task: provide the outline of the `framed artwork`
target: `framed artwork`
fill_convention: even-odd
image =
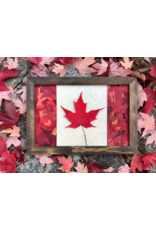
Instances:
[[[75,78],[36,78],[30,77],[27,81],[27,154],[46,154],[50,155],[73,154],[132,154],[137,153],[138,134],[137,127],[137,82],[136,78],[130,77],[114,77]]]

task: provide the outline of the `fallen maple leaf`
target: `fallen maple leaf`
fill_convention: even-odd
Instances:
[[[147,96],[142,87],[138,82],[137,84],[137,97],[138,107],[139,109],[142,105],[143,107],[144,101],[147,102]]]
[[[145,167],[142,160],[143,160],[144,155],[140,154],[141,155],[135,155],[132,157],[131,166],[131,171],[134,173],[136,173],[136,169],[137,169],[141,172],[144,170],[149,170],[149,169]]]
[[[155,129],[155,120],[153,114],[151,117],[147,114],[139,112],[141,113],[139,113],[138,124],[138,129],[140,133],[141,131],[141,129],[144,128],[144,130],[142,136],[142,137],[149,133],[149,131],[151,131]]]
[[[123,67],[119,67],[120,63],[118,63],[112,62],[110,66],[110,71],[108,75],[110,77],[117,77],[115,76],[126,77],[127,75],[131,75],[132,71],[129,69],[124,69]]]
[[[147,133],[151,134],[148,138],[147,136],[146,145],[153,143],[156,144],[156,130],[152,130],[154,131],[150,131]]]
[[[20,117],[19,115],[19,111],[16,111],[16,107],[7,101],[5,101],[5,108],[6,114],[4,114],[0,112],[0,129],[6,129],[11,127],[16,124]]]
[[[50,64],[54,59],[54,57],[42,57],[42,62],[41,60],[40,65],[50,65]]]
[[[8,57],[7,56],[7,61],[8,65],[3,65],[9,69],[15,69],[19,67],[17,66],[19,66],[17,57],[15,57],[15,59]]]
[[[11,127],[13,128],[10,128],[6,129],[0,132],[5,133],[10,133],[11,135],[9,136],[13,136],[20,137],[20,133],[18,132],[20,132],[20,128],[15,125],[13,126]]]
[[[75,112],[75,113],[72,112],[66,109],[61,106],[61,107],[64,111],[66,115],[64,116],[72,123],[68,126],[66,127],[71,128],[79,128],[77,127],[82,126],[86,128],[92,127],[96,127],[91,124],[92,123],[90,122],[95,120],[97,115],[100,110],[105,109],[103,108],[95,110],[91,110],[90,112],[86,113],[86,107],[87,103],[84,103],[82,97],[82,91],[80,95],[80,96],[77,102],[74,102]]]
[[[121,63],[124,68],[125,66],[125,69],[129,69],[127,68],[131,69],[133,62],[134,61],[130,61],[129,58],[129,57],[123,57],[124,61],[125,62],[120,61],[120,63]]]
[[[0,80],[0,91],[7,91],[8,89],[8,88],[4,82]]]
[[[107,61],[106,63],[101,57],[101,63],[96,63],[92,66],[97,70],[98,70],[98,74],[96,75],[100,75],[107,71],[108,63],[107,65]]]
[[[77,167],[74,168],[78,171],[76,172],[73,171],[73,172],[70,173],[88,173],[88,169],[86,165],[85,167],[85,165],[80,163],[81,162],[78,162]]]
[[[100,164],[96,163],[92,163],[87,165],[88,171],[90,173],[101,173],[101,170],[105,168]]]
[[[15,70],[13,69],[9,70],[6,66],[5,70],[4,68],[2,72],[0,72],[0,80],[3,80],[9,78],[13,78],[18,77],[22,70]]]
[[[26,112],[26,102],[22,102],[21,100],[17,99],[18,100],[14,99],[11,99],[14,103],[16,107],[20,108],[17,110],[21,113],[19,114],[22,114]]]
[[[2,172],[11,173],[16,173],[16,158],[13,153],[11,155],[9,152],[5,151],[0,151],[0,154],[4,160],[5,161],[0,161],[0,169]]]
[[[47,70],[48,70],[47,67],[44,66],[44,65],[38,64],[40,65],[34,66],[33,67],[31,71],[31,75],[35,77],[39,77],[37,76],[42,77],[48,77]]]
[[[67,65],[75,59],[75,57],[61,57],[60,60],[61,63],[67,66]]]
[[[143,109],[143,112],[149,114],[153,111],[154,105],[155,100],[156,102],[156,91],[151,90],[150,88],[147,88],[144,90],[147,96],[147,102]]]
[[[10,136],[7,140],[6,142],[7,146],[8,149],[11,145],[15,145],[13,146],[17,147],[21,145],[21,142],[17,137],[13,136],[14,137]]]
[[[50,164],[54,162],[51,158],[48,157],[50,156],[45,155],[41,156],[39,155],[35,155],[35,157],[39,159],[40,163],[44,166],[47,164]]]
[[[18,148],[17,148],[11,153],[17,158],[18,162],[19,163],[24,163],[24,156],[22,151]]]
[[[27,59],[28,59],[35,64],[39,64],[42,60],[42,57],[27,57]]]
[[[126,164],[118,168],[118,173],[130,173],[131,169],[128,164]]]
[[[63,156],[64,157],[58,157],[56,158],[60,161],[58,162],[63,165],[63,167],[62,165],[59,169],[66,172],[67,173],[68,173],[73,165],[72,159],[70,154],[67,159]]]
[[[104,168],[103,171],[107,173],[109,173],[113,172],[115,168],[111,167],[107,168]]]
[[[10,96],[10,94],[14,94],[14,92],[12,87],[8,87],[7,91],[0,91],[0,105],[1,107],[2,99],[4,99],[9,100]]]
[[[80,56],[80,58],[78,58],[73,62],[74,66],[79,72],[81,75],[85,77],[85,74],[90,74],[96,72],[96,70],[91,67],[88,66],[91,65],[94,63],[95,63],[94,57],[85,57],[83,60]]]
[[[1,135],[0,137],[0,151],[6,151],[7,149],[5,140]]]
[[[153,166],[156,165],[156,157],[155,159],[156,153],[153,152],[149,154],[145,156],[144,156],[142,160],[143,160],[145,167],[148,167],[151,163]]]
[[[60,77],[64,76],[66,74],[66,70],[64,66],[59,64],[55,63],[55,66],[53,70],[51,70],[57,74],[60,74]]]
[[[149,73],[151,76],[156,78],[156,64],[154,63],[152,63],[151,67],[151,71],[150,69]]]

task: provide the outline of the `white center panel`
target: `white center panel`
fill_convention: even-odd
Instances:
[[[91,110],[95,110],[105,108],[99,112],[96,117],[97,119],[91,122],[92,126],[93,125],[97,127],[85,128],[83,127],[86,136],[87,142],[87,146],[107,146],[107,86],[88,86],[57,86],[57,146],[86,146],[85,138],[83,132],[82,127],[75,128],[66,128],[70,123],[67,118],[64,117],[65,113],[61,107],[61,106],[68,110],[69,110],[75,113],[74,104],[74,100],[76,103],[82,91],[82,96],[84,103],[87,103],[86,112],[88,112]]]

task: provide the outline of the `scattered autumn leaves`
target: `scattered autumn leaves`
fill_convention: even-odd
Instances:
[[[0,65],[3,69],[0,73],[0,105],[1,109],[0,116],[0,172],[15,173],[17,165],[24,163],[24,155],[20,148],[25,145],[22,139],[21,139],[19,119],[25,117],[26,107],[26,85],[22,86],[18,91],[7,85],[5,80],[18,77],[22,71],[19,67],[19,63],[24,59],[28,60],[31,65],[31,75],[35,77],[49,77],[53,73],[57,74],[61,77],[66,76],[69,64],[75,68],[75,77],[79,76],[78,73],[84,77],[91,74],[96,77],[100,76],[105,77],[114,77],[119,76],[123,77],[130,76],[138,77],[138,130],[140,134],[140,138],[145,140],[146,145],[151,144],[156,144],[156,139],[155,120],[153,115],[151,115],[156,101],[155,84],[156,80],[156,59],[147,57],[143,58],[130,58],[126,57],[122,58],[100,58],[88,57],[84,58],[66,57],[45,57],[9,58],[1,57],[0,60]],[[128,107],[128,98],[126,90],[119,88],[113,89],[109,88],[109,108],[110,114],[108,121],[112,132],[109,138],[112,144],[117,145],[128,145],[128,135],[126,131],[128,122],[128,115],[127,111]],[[50,93],[45,91],[42,87],[35,89],[41,92],[41,97],[36,99],[37,106],[36,111],[36,123],[38,127],[37,132],[43,139],[43,145],[53,145],[47,137],[51,129],[52,140],[54,144],[57,132],[53,129],[52,125],[55,119],[55,99],[51,97]],[[44,156],[36,156],[36,157],[44,167],[57,161],[60,163],[60,170],[67,173],[90,173],[111,172],[115,169],[111,167],[106,169],[100,164],[91,162],[86,165],[80,162],[75,166],[71,156],[66,157]],[[156,165],[156,153],[154,152],[147,154],[139,147],[141,154],[133,156],[131,161],[127,158],[124,159],[124,164],[118,170],[119,173],[139,172],[148,172],[150,169],[150,165]],[[115,105],[114,100],[115,96],[115,95],[121,99],[120,104]],[[18,95],[18,99],[13,99],[13,95]],[[123,113],[119,113],[118,108],[119,106]],[[112,124],[116,127],[112,129]],[[50,117],[48,116],[48,112],[50,112]],[[122,129],[120,127],[122,123]]]

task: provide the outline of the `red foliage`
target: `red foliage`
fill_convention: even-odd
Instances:
[[[147,102],[143,110],[144,113],[150,114],[153,110],[154,106],[154,102],[156,101],[156,91],[154,91],[149,88],[145,88],[144,91],[146,93],[147,97]]]
[[[11,154],[7,151],[0,151],[0,154],[4,160],[3,162],[1,159],[0,164],[0,169],[2,172],[9,173],[16,173],[16,158],[13,153]]]
[[[69,63],[73,61],[75,57],[61,57],[60,60],[61,63],[67,66]]]
[[[41,62],[42,58],[43,57],[27,57],[29,60],[35,64],[39,64]]]
[[[2,80],[9,78],[13,78],[18,77],[18,76],[21,72],[23,70],[19,70],[11,69],[9,70],[6,66],[6,69],[5,67],[1,73],[0,71],[0,91],[4,91],[9,89],[8,88]]]
[[[66,127],[75,128],[79,128],[77,127],[82,126],[86,128],[93,127],[95,127],[90,123],[95,120],[97,115],[99,111],[103,109],[91,110],[90,112],[86,113],[86,109],[87,103],[84,103],[82,97],[82,93],[81,93],[79,98],[77,102],[74,102],[75,112],[75,113],[72,112],[66,109],[61,106],[61,107],[64,111],[66,115],[64,116],[72,123]]]
[[[0,80],[3,80],[9,78],[14,78],[18,76],[21,72],[23,70],[19,70],[11,69],[9,70],[6,66],[6,69],[5,67],[1,73],[0,71]]]
[[[108,105],[107,111],[108,115],[108,128],[107,126],[108,134],[108,146],[128,146],[129,142],[129,120],[128,122],[129,116],[128,108],[129,106],[129,90],[128,86],[108,86],[108,99],[107,97]]]
[[[104,169],[101,164],[96,163],[92,163],[87,165],[88,171],[90,173],[101,173],[101,170]]]
[[[16,107],[7,101],[5,99],[5,108],[6,114],[4,114],[0,112],[0,129],[6,129],[11,127],[16,124],[20,117],[19,112],[20,111],[16,111]]]
[[[35,99],[36,103],[35,114],[35,127],[36,125],[35,132],[35,140],[36,146],[56,146],[56,110],[57,112],[56,105],[56,86],[36,86],[35,91]]]
[[[0,137],[0,151],[6,151],[7,147],[6,148],[6,143],[3,137],[1,135]]]
[[[24,163],[24,156],[22,152],[19,148],[17,148],[11,153],[17,158],[18,162],[19,163]]]
[[[156,160],[155,156],[156,158],[156,153],[153,152],[143,157],[143,161],[146,168],[147,167],[151,164],[154,165],[156,165]]]
[[[145,155],[144,154],[140,154],[138,155],[134,155],[132,158],[131,165],[131,169],[132,173],[136,173],[136,169],[137,169],[141,172],[143,172],[145,170],[151,170],[148,168],[149,164],[147,165],[144,164],[143,159]]]

